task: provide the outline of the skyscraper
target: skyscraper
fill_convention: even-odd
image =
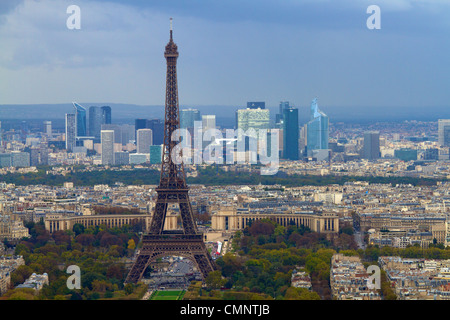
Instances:
[[[153,144],[158,145],[162,145],[164,142],[164,120],[158,119],[149,119],[151,120],[147,120],[147,128],[152,130],[153,140]]]
[[[244,141],[245,145],[245,151],[251,151],[256,152],[257,150],[252,150],[252,145],[256,145],[258,150],[263,150],[260,148],[264,148],[271,149],[264,145],[258,143],[258,139],[263,137],[259,136],[261,130],[265,130],[266,137],[269,129],[270,113],[269,109],[263,109],[259,108],[255,109],[248,108],[246,109],[240,109],[236,111],[236,126],[238,130],[237,133],[237,141]],[[250,156],[252,159],[256,159],[256,153]],[[262,138],[260,142],[264,141]],[[270,139],[265,141],[271,141]]]
[[[113,165],[115,164],[114,153],[114,131],[112,130],[101,130],[101,146],[102,154],[101,152],[102,165]]]
[[[89,109],[89,135],[96,138],[97,141],[100,141],[100,133],[102,129],[101,125],[111,124],[111,108],[108,106],[99,107],[95,106],[91,106]]]
[[[310,109],[310,120],[307,124],[307,155],[312,156],[314,150],[324,150],[328,149],[329,129],[329,120],[328,116],[319,109],[317,103],[317,98],[313,98]]]
[[[72,152],[74,147],[76,146],[76,118],[75,114],[66,114],[65,117],[65,131],[66,149],[67,151]]]
[[[375,131],[369,131],[364,133],[363,159],[364,158],[365,159],[371,160],[375,160],[380,158],[380,143],[379,132]]]
[[[276,116],[275,122],[278,127],[282,127],[283,119],[284,110],[290,107],[288,101],[281,101],[279,107],[279,112]]]
[[[76,136],[79,137],[87,136],[87,132],[86,113],[86,109],[82,106],[77,103],[74,102],[73,105],[75,110],[76,126]]]
[[[110,130],[114,131],[114,143],[118,143],[122,144],[122,129],[120,125],[114,124],[102,124],[101,126],[101,130]]]
[[[202,129],[205,134],[208,130],[212,130],[217,129],[216,126],[216,119],[215,115],[203,115],[202,118]],[[205,148],[210,144],[210,142],[205,140],[205,141],[202,142],[202,147]],[[210,141],[214,142],[215,141],[215,137],[214,134],[213,134]],[[210,131],[208,132],[212,133],[214,132]]]
[[[150,129],[152,130],[153,138],[153,144],[158,144],[160,145],[164,143],[164,121],[160,119],[137,119],[135,120],[136,140],[137,138],[137,130],[142,129]]]
[[[440,146],[445,147],[443,146],[449,147],[450,145],[450,119],[439,119],[438,122],[438,142]]]
[[[52,122],[50,121],[44,121],[44,128],[45,134],[49,137],[53,136],[52,135]]]
[[[180,110],[180,127],[181,129],[185,129],[194,128],[194,121],[200,121],[201,119],[200,113],[199,110],[195,109],[184,109]]]
[[[111,121],[112,116],[111,107],[109,106],[103,106],[101,107],[102,119],[102,124],[109,124],[113,123]]]
[[[140,129],[138,130],[137,131],[136,143],[137,149],[137,153],[144,154],[149,154],[150,152],[150,147],[153,143],[152,129]]]
[[[127,124],[123,124],[119,127],[121,127],[122,138],[121,140],[123,145],[125,145],[131,141],[135,141],[136,140],[135,131],[135,126],[133,125]]]
[[[147,128],[147,121],[149,120],[145,119],[135,119],[135,129],[136,131],[140,129],[144,129]]]
[[[299,160],[299,131],[298,112],[298,108],[285,108],[283,111],[283,154],[285,159],[294,160]]]
[[[102,109],[96,106],[91,106],[89,109],[89,135],[96,138],[96,139],[100,140],[101,125],[103,124]]]
[[[240,109],[236,111],[236,127],[245,131],[252,128],[258,132],[259,129],[269,129],[270,113],[268,109],[252,109],[249,108],[245,109]]]
[[[202,118],[202,129],[205,131],[209,129],[216,129],[216,116],[214,115],[203,115]]]
[[[150,146],[150,164],[161,164],[162,158],[162,145],[154,145]]]

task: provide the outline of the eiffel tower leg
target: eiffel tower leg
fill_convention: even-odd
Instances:
[[[207,253],[203,254],[194,254],[193,257],[197,264],[200,272],[201,272],[204,279],[206,278],[206,277],[209,273],[210,272],[215,270],[215,267]]]
[[[142,277],[144,273],[150,262],[150,259],[151,255],[147,254],[139,254],[137,258],[135,263],[133,265],[126,279],[125,283],[137,283]]]
[[[183,229],[186,235],[187,234],[193,234],[197,233],[197,230],[195,226],[195,223],[192,212],[192,209],[189,202],[180,202],[179,204],[180,214],[182,218]],[[185,196],[187,195],[182,195]]]
[[[164,199],[160,199],[158,198],[155,208],[151,223],[150,232],[158,234],[161,234],[163,231],[164,225],[167,209],[167,204]]]

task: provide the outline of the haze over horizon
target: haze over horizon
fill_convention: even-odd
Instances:
[[[4,0],[0,5],[0,105],[43,104],[64,104],[73,101],[109,101],[120,104],[163,105],[165,94],[165,65],[163,50],[168,40],[170,16],[174,18],[174,39],[179,48],[178,76],[180,105],[195,106],[213,105],[243,107],[247,101],[265,101],[267,106],[276,107],[281,100],[287,100],[297,107],[307,107],[314,96],[319,98],[319,106],[326,107],[328,113],[339,112],[339,106],[370,111],[375,107],[382,109],[391,108],[393,113],[409,108],[425,112],[432,106],[442,111],[448,104],[450,93],[447,87],[450,79],[450,51],[449,38],[450,24],[446,14],[450,8],[449,2],[439,0],[357,1],[346,0],[300,1],[235,1],[219,2],[203,0],[189,3],[177,1],[69,0]],[[366,27],[367,7],[375,3],[381,8],[381,30],[370,30]],[[77,4],[81,10],[81,30],[70,30],[66,28],[67,6]]]
[[[450,118],[450,108],[446,107],[422,108],[418,107],[412,108],[395,108],[395,112],[390,112],[392,107],[383,107],[367,109],[355,106],[354,107],[336,106],[332,107],[324,106],[319,106],[330,118],[330,123],[344,122],[347,123],[390,122],[409,121],[413,120],[420,121],[430,121],[434,122],[440,119],[446,119]],[[73,107],[71,103],[59,104],[13,105],[0,105],[0,120],[59,120],[63,121],[65,113],[73,113]],[[113,122],[118,122],[130,123],[139,118],[144,118],[148,119],[155,118],[164,119],[164,105],[148,105],[148,106],[129,104],[101,103],[88,103],[80,102],[80,104],[88,109],[91,106],[102,106],[107,105],[111,107]],[[211,114],[216,115],[217,123],[220,126],[233,127],[235,124],[235,111],[246,106],[242,104],[238,106],[224,106],[180,105],[180,109],[193,108],[198,109],[202,115]],[[301,106],[296,106],[299,110],[299,122],[301,125],[309,121],[309,106],[303,105]],[[276,114],[279,111],[278,106],[266,106],[270,111],[271,120],[274,120]]]

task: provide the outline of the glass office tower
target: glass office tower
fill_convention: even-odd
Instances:
[[[150,164],[160,164],[162,161],[162,145],[154,145],[150,146]]]
[[[103,106],[101,107],[102,119],[102,124],[111,124],[112,119],[111,121],[112,116],[111,107],[109,106]]]
[[[181,129],[185,129],[194,128],[194,121],[200,121],[201,119],[200,113],[199,110],[195,109],[184,109],[180,110],[180,127]]]
[[[312,156],[314,150],[323,150],[328,149],[329,131],[329,119],[327,115],[318,109],[317,98],[314,98],[311,104],[310,111],[310,120],[307,124],[307,155]]]
[[[87,132],[86,113],[86,109],[82,106],[74,102],[73,105],[75,110],[76,126],[76,136],[78,137],[82,137],[87,136]]]
[[[100,134],[102,122],[102,111],[99,107],[95,106],[91,106],[89,109],[89,135],[96,138],[96,139],[100,139]]]
[[[285,108],[283,111],[283,158],[291,160],[299,160],[299,132],[298,109],[296,108]]]
[[[290,108],[289,101],[281,101],[279,107],[279,112],[280,113],[276,114],[275,124],[280,128],[282,128],[283,120],[284,110]]]
[[[158,145],[160,145],[164,143],[164,120],[158,119],[150,119],[148,120],[147,121],[147,128],[152,130],[153,142],[153,144]]]
[[[91,106],[89,109],[89,135],[96,138],[97,141],[100,141],[100,134],[102,126],[106,124],[111,124],[111,108],[108,106],[99,107],[95,106]]]

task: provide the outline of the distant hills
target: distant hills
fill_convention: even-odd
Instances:
[[[450,107],[416,107],[412,108],[406,107],[354,107],[320,106],[321,110],[328,114],[331,122],[359,122],[415,120],[428,121],[436,121],[441,118],[450,118]],[[24,120],[39,119],[45,120],[58,119],[64,119],[65,113],[73,113],[73,108],[71,103],[63,104],[45,104],[23,105],[0,105],[0,121],[8,119]],[[112,112],[113,122],[141,118],[164,118],[164,106],[152,105],[146,106],[130,104],[100,103],[88,103],[78,102],[88,109],[91,105],[100,106],[106,105],[111,106]],[[215,114],[217,118],[217,124],[224,126],[233,126],[235,122],[235,111],[244,106],[187,106],[181,105],[179,109],[190,108],[196,108],[203,114]],[[299,107],[299,118],[300,124],[304,123],[308,120],[309,114],[309,106]],[[271,117],[275,119],[275,114],[278,113],[278,107],[268,107],[271,111]]]

